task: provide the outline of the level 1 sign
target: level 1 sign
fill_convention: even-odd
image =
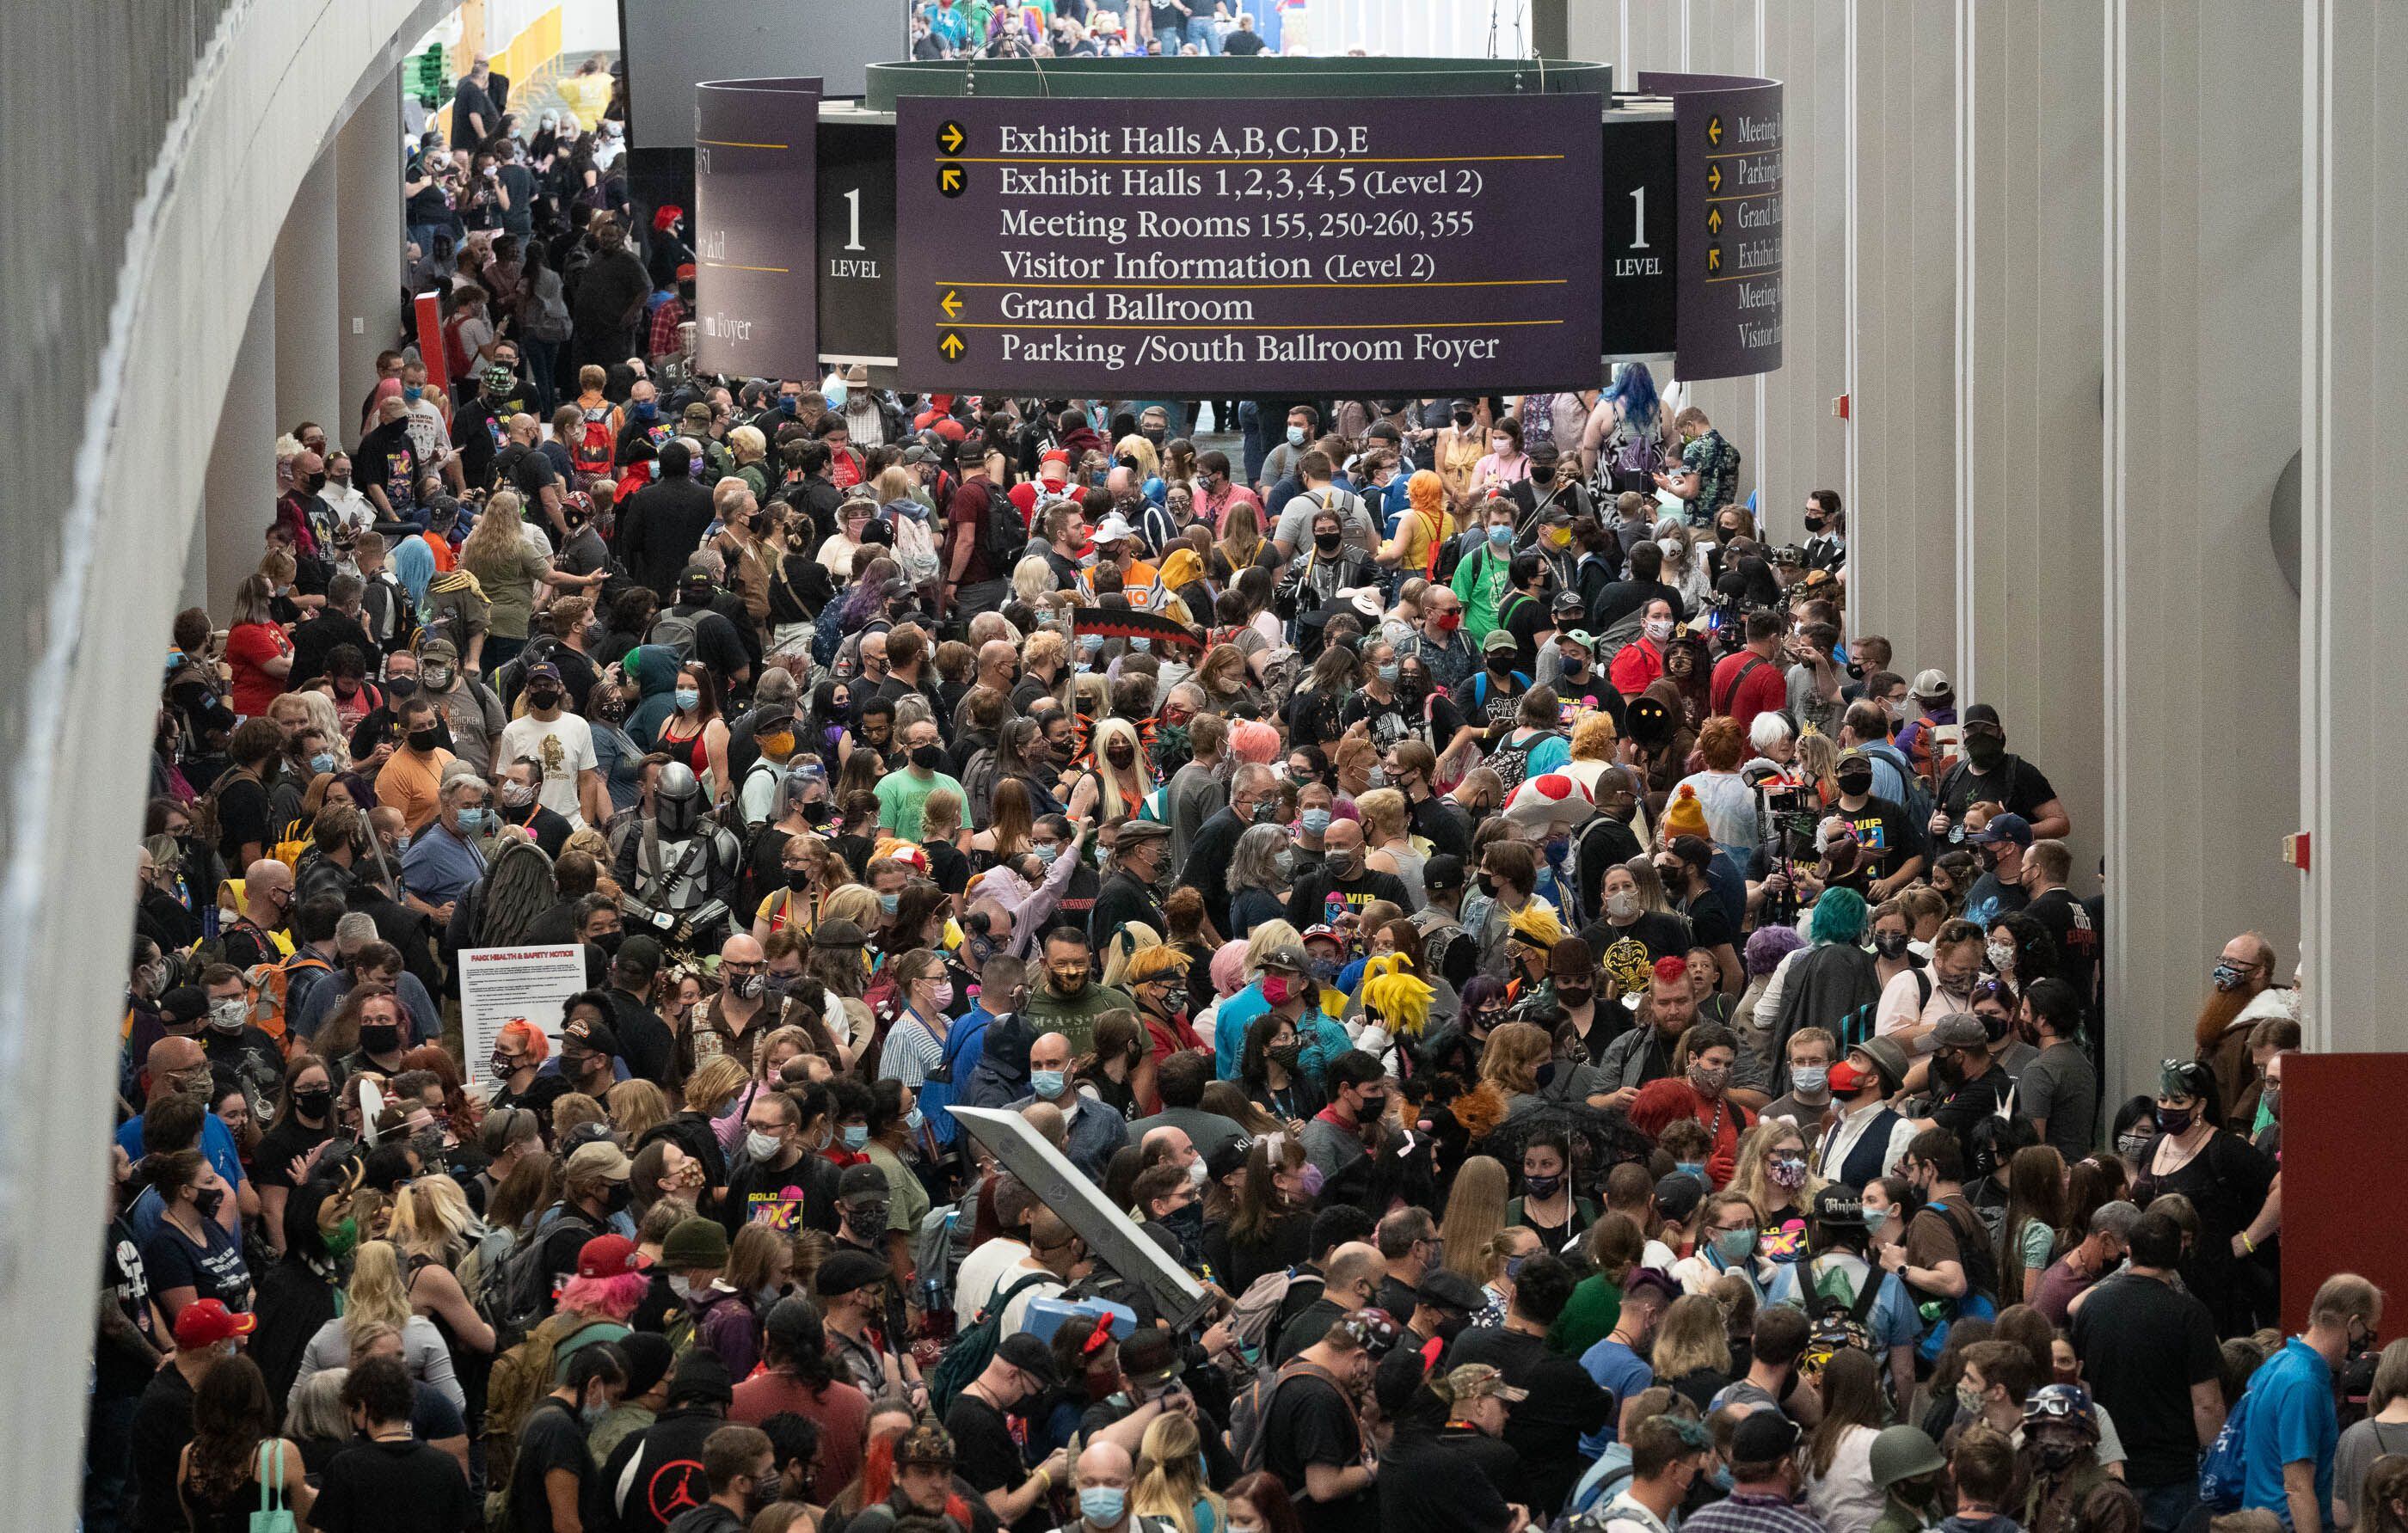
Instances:
[[[700,371],[734,378],[813,378],[818,376],[813,194],[820,88],[817,79],[706,82],[695,88],[695,361]]]
[[[1449,102],[1455,121],[1479,123],[1478,135],[1432,134],[1427,102],[1388,98],[1201,101],[907,98],[897,104],[897,367],[905,388],[1010,392],[1052,396],[1369,392],[1430,395],[1593,387],[1599,380],[1600,187],[1597,167],[1598,97],[1569,94],[1483,97]]]
[[[1784,118],[1782,84],[1753,78],[1641,74],[1641,90],[1671,95],[1674,109],[1675,165],[1682,219],[1676,289],[1679,376],[1685,381],[1775,371],[1782,362]]]

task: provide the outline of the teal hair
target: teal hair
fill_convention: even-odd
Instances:
[[[1861,895],[1848,889],[1827,890],[1813,910],[1812,938],[1814,944],[1860,942],[1869,924],[1868,906]]]

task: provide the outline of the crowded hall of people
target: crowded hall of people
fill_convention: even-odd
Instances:
[[[2182,959],[2184,1046],[2142,1064],[2109,971],[2098,827],[2014,709],[1868,621],[1852,596],[1859,519],[1897,514],[1828,487],[1770,506],[1743,433],[1670,356],[1611,363],[1594,388],[1425,396],[1039,397],[845,362],[787,377],[723,376],[696,359],[698,227],[630,193],[623,81],[590,79],[593,111],[515,109],[482,57],[413,132],[400,185],[415,302],[323,418],[276,421],[274,503],[244,506],[236,578],[171,617],[150,737],[132,909],[119,1022],[108,1215],[101,1268],[85,1415],[80,1526],[100,1533],[2408,1533],[2408,1340],[2382,1344],[2386,1294],[2346,1265],[2284,1269],[2284,1081],[2315,1006],[2288,947],[2251,930]],[[1112,16],[1064,2],[1036,45],[1217,54],[1255,18],[1175,0]],[[1028,57],[1019,7],[914,6],[918,57]]]

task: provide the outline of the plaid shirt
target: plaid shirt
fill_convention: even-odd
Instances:
[[[673,296],[655,308],[651,322],[646,356],[655,356],[672,353],[681,350],[680,327],[690,316],[681,299]]]
[[[1734,1493],[1722,1500],[1704,1507],[1683,1522],[1683,1533],[1824,1533],[1823,1525],[1807,1511],[1774,1496]]]

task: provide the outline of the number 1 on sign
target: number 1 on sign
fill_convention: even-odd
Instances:
[[[860,189],[856,188],[844,193],[844,200],[848,203],[850,222],[849,241],[844,249],[848,251],[861,251],[867,248],[860,242]]]
[[[1649,249],[1649,245],[1644,236],[1645,199],[1646,188],[1642,186],[1631,191],[1629,194],[1634,203],[1634,237],[1629,249],[1636,250]]]

